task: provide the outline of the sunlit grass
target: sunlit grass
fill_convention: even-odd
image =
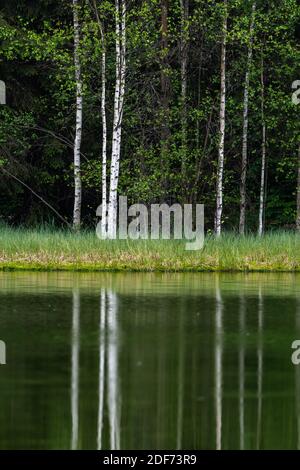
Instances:
[[[93,231],[83,231],[79,233],[45,228],[37,229],[8,228],[0,225],[0,269],[72,270],[102,271],[109,270],[156,271],[300,271],[300,235],[292,232],[274,232],[267,234],[260,238],[255,235],[249,235],[242,237],[228,232],[218,239],[211,235],[206,237],[203,249],[198,251],[186,251],[184,240],[151,240],[147,241],[119,240],[99,240]]]

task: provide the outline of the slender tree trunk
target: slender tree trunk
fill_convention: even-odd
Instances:
[[[188,22],[189,8],[189,0],[180,0],[181,14],[181,42],[180,46],[181,66],[181,130],[182,136],[181,140],[182,152],[182,171],[183,179],[182,177],[183,186],[185,186],[186,182],[186,168],[187,146],[187,77],[188,55],[188,50],[189,28]],[[183,187],[183,192],[187,189]]]
[[[106,237],[107,227],[107,132],[106,109],[106,53],[104,44],[104,40],[103,43],[102,59],[101,68],[102,66],[101,75],[102,84],[101,101],[102,130],[102,215],[101,224],[102,238]]]
[[[262,236],[264,228],[264,218],[265,196],[265,191],[266,169],[266,129],[264,105],[265,99],[264,71],[264,61],[262,53],[261,64],[261,109],[262,131],[262,146],[261,169],[260,193],[259,208],[259,218],[258,235]]]
[[[249,92],[250,73],[252,61],[253,42],[256,2],[254,2],[252,6],[252,15],[250,29],[250,41],[248,49],[247,66],[245,79],[244,92],[244,100],[243,123],[242,155],[241,183],[240,184],[240,214],[239,229],[239,233],[243,235],[245,232],[245,222],[246,200],[246,185],[247,167],[248,131],[248,114]]]
[[[218,157],[217,177],[216,200],[215,225],[215,235],[220,236],[222,228],[221,226],[222,222],[223,196],[223,181],[224,159],[225,128],[226,97],[226,51],[227,29],[227,20],[228,16],[227,5],[227,0],[224,0],[224,11],[223,32],[221,50],[221,82],[220,105],[220,131]]]
[[[126,59],[126,0],[115,0],[116,22],[116,78],[114,102],[114,113],[113,126],[112,147],[111,168],[109,198],[108,219],[108,234],[109,238],[116,238],[117,228],[117,193],[119,177],[119,168],[121,144],[121,136],[125,87]]]
[[[298,148],[298,165],[297,184],[297,208],[296,225],[297,231],[300,232],[300,143],[299,141]]]
[[[106,48],[104,26],[102,23],[98,12],[96,0],[93,0],[93,4],[99,29],[100,30],[101,44],[102,51],[101,54],[101,109],[102,131],[102,203],[101,226],[101,232],[102,238],[106,238],[107,234],[107,130],[106,107]]]
[[[81,222],[81,210],[82,194],[81,171],[81,151],[82,129],[82,109],[83,105],[82,92],[82,88],[81,67],[79,50],[80,44],[80,30],[78,9],[79,9],[79,0],[73,0],[73,11],[74,33],[74,59],[75,69],[76,91],[76,125],[74,145],[74,187],[75,185],[74,197],[73,226],[75,230],[79,230]]]

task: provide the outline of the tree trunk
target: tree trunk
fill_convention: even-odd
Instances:
[[[101,54],[101,109],[102,131],[102,203],[101,226],[101,234],[102,238],[107,238],[107,130],[106,107],[106,48],[104,27],[102,23],[98,12],[96,0],[93,0],[93,4],[99,29],[100,33],[102,53]]]
[[[104,44],[103,40],[103,46],[101,66],[102,67],[101,74],[102,85],[101,98],[101,105],[102,127],[102,212],[101,227],[102,237],[106,239],[107,225],[107,132],[106,109],[106,53]]]
[[[240,214],[239,229],[239,233],[243,235],[245,232],[245,222],[246,200],[246,186],[247,164],[248,133],[248,113],[249,91],[250,72],[252,60],[254,26],[256,5],[255,1],[252,6],[252,15],[250,29],[250,41],[248,49],[247,66],[244,89],[244,100],[243,123],[242,155],[241,183],[240,184]]]
[[[117,230],[117,193],[119,177],[119,167],[121,143],[121,137],[123,110],[125,87],[126,59],[126,0],[115,0],[116,18],[116,78],[114,102],[114,113],[113,126],[112,147],[111,168],[109,197],[108,220],[108,238],[116,238]]]
[[[265,195],[265,186],[266,164],[266,128],[264,106],[265,97],[264,74],[264,62],[262,54],[261,63],[261,109],[262,131],[262,147],[261,170],[260,192],[259,211],[259,218],[258,235],[262,236],[264,228],[264,217]]]
[[[180,46],[181,70],[181,129],[182,137],[181,135],[182,157],[182,175],[183,191],[186,191],[185,185],[186,181],[186,168],[187,146],[187,76],[188,54],[189,24],[188,26],[189,4],[189,0],[180,0],[181,14],[181,42]]]
[[[217,176],[216,201],[215,224],[215,235],[220,236],[222,228],[221,226],[222,222],[223,196],[223,180],[224,158],[225,127],[226,96],[226,51],[227,29],[227,19],[228,15],[227,6],[227,0],[224,0],[224,9],[223,32],[221,50],[221,82],[220,105],[220,129],[219,131],[220,135],[219,140],[218,161]]]
[[[298,165],[297,184],[297,208],[296,225],[297,231],[300,232],[300,143],[299,141],[298,148]]]
[[[81,180],[81,151],[82,129],[82,108],[83,104],[82,93],[82,87],[81,68],[79,48],[80,46],[80,30],[78,10],[79,8],[79,4],[78,0],[73,0],[73,11],[74,33],[74,61],[75,69],[76,91],[76,125],[74,145],[74,199],[73,222],[73,227],[76,231],[80,229],[81,219],[82,185]]]

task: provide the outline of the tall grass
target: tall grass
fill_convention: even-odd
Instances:
[[[142,241],[124,240],[102,241],[97,238],[95,232],[87,231],[77,233],[49,228],[34,229],[12,228],[0,225],[0,269],[73,270],[101,271],[108,270],[159,271],[300,271],[300,235],[290,232],[275,232],[267,234],[260,238],[255,235],[247,235],[243,237],[228,232],[217,239],[212,236],[207,236],[202,250],[196,251],[186,251],[184,240],[156,240]]]

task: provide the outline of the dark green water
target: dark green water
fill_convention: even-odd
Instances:
[[[272,275],[156,274],[91,274],[1,273],[0,278],[0,339],[6,342],[7,365],[0,365],[0,448],[5,449],[118,449],[295,449],[300,448],[300,367],[291,363],[291,342],[300,338],[300,276],[283,274]]]

